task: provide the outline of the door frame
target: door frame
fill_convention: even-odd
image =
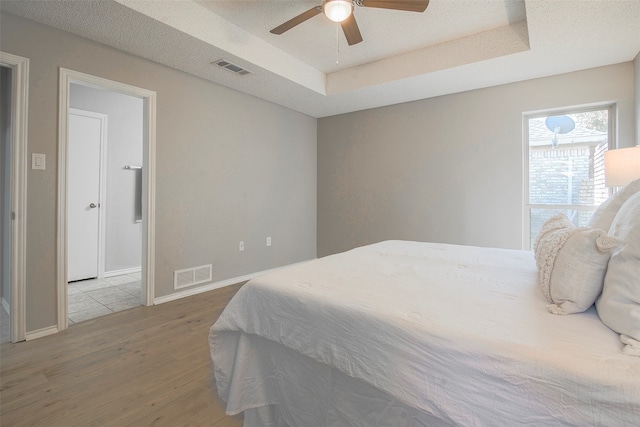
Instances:
[[[58,331],[68,328],[67,249],[67,233],[68,151],[68,116],[70,105],[70,91],[71,83],[110,90],[143,99],[144,103],[143,173],[142,194],[143,201],[142,272],[142,303],[147,306],[153,304],[154,294],[155,250],[155,170],[156,120],[156,92],[130,85],[60,67],[59,80],[59,124],[58,147],[58,207],[57,230],[57,295]]]
[[[10,206],[12,218],[10,250],[11,256],[11,295],[10,300],[11,342],[25,341],[26,331],[26,263],[27,190],[27,146],[28,116],[29,64],[29,59],[8,53],[0,51],[0,64],[12,69],[12,97],[11,101],[12,131],[11,187]]]
[[[99,207],[98,214],[98,231],[97,278],[104,278],[105,262],[105,237],[106,233],[105,216],[105,209],[107,209],[105,202],[106,192],[106,183],[107,179],[106,174],[107,167],[108,117],[106,114],[91,111],[77,108],[69,107],[69,114],[97,119],[101,121],[101,135],[99,161],[100,165],[99,182],[98,197],[97,202]]]

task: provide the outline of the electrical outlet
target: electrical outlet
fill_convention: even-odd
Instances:
[[[244,251],[245,247],[245,245],[244,241],[240,241],[239,244],[239,251]]]
[[[269,237],[266,237],[266,246],[269,246],[267,247],[271,246],[272,242],[270,235]]]

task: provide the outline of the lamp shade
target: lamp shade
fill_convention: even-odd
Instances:
[[[325,0],[323,7],[324,13],[331,21],[339,23],[347,19],[351,14],[353,10],[353,5],[351,0]]]
[[[608,187],[621,187],[636,179],[640,178],[640,146],[635,147],[605,151],[605,185]]]

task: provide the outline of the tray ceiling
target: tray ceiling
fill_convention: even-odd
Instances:
[[[320,4],[322,0],[265,0],[261,1],[229,0],[96,0],[74,1],[2,0],[0,10],[40,22],[166,65],[315,117],[321,117],[612,64],[633,60],[640,48],[640,2],[620,0],[432,0],[424,13],[356,7],[354,11],[364,42],[348,47],[341,31],[321,14],[280,35],[272,35],[269,30],[298,14]],[[243,76],[232,74],[211,63],[223,58],[253,72]]]

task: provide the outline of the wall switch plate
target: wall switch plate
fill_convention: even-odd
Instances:
[[[240,241],[239,244],[239,251],[244,251],[245,248],[244,241]]]
[[[266,246],[269,246],[267,247],[271,246],[272,242],[271,237],[267,237],[266,240]]]
[[[35,170],[45,170],[46,166],[46,155],[44,154],[32,153],[32,169]]]

